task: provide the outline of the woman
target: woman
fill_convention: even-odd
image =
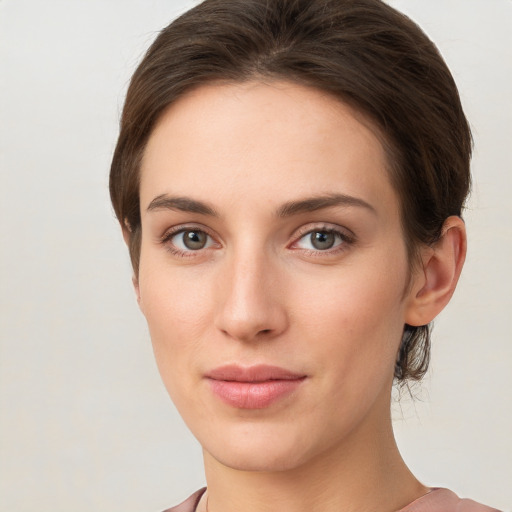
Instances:
[[[492,511],[445,489],[432,489],[419,482],[405,465],[395,444],[390,417],[391,387],[422,378],[429,364],[429,324],[451,299],[467,252],[465,228],[460,216],[470,183],[471,136],[452,77],[431,41],[409,20],[379,0],[206,0],[162,31],[133,76],[127,96],[111,172],[111,198],[130,251],[139,306],[147,320],[160,373],[174,403],[203,448],[207,486],[173,511],[217,512],[275,510]]]

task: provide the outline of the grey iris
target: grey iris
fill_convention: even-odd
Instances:
[[[331,248],[334,244],[335,240],[335,235],[331,232],[320,231],[311,233],[310,238],[312,246],[316,249],[323,250]]]

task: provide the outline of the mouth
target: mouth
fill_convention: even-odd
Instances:
[[[260,365],[249,367],[243,367],[235,365],[229,365],[216,368],[205,375],[213,394],[226,404],[239,409],[263,409],[293,393],[301,386],[307,376],[280,367],[267,365]]]

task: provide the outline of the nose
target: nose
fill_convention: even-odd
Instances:
[[[218,287],[218,296],[216,322],[216,327],[225,335],[233,339],[246,342],[274,338],[283,333],[288,328],[288,317],[284,303],[283,288],[278,278],[279,268],[263,255],[249,255],[240,253],[225,261],[225,265],[217,283]]]

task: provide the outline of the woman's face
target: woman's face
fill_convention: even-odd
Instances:
[[[409,269],[399,214],[399,202],[387,176],[385,152],[376,136],[348,106],[319,91],[284,82],[204,86],[180,99],[162,116],[149,141],[141,168],[142,247],[137,288],[140,306],[147,320],[160,373],[176,407],[209,456],[230,467],[251,470],[279,470],[296,467],[325,453],[332,453],[372,438],[389,420],[389,398],[395,360],[404,324],[412,307],[407,288]]]

